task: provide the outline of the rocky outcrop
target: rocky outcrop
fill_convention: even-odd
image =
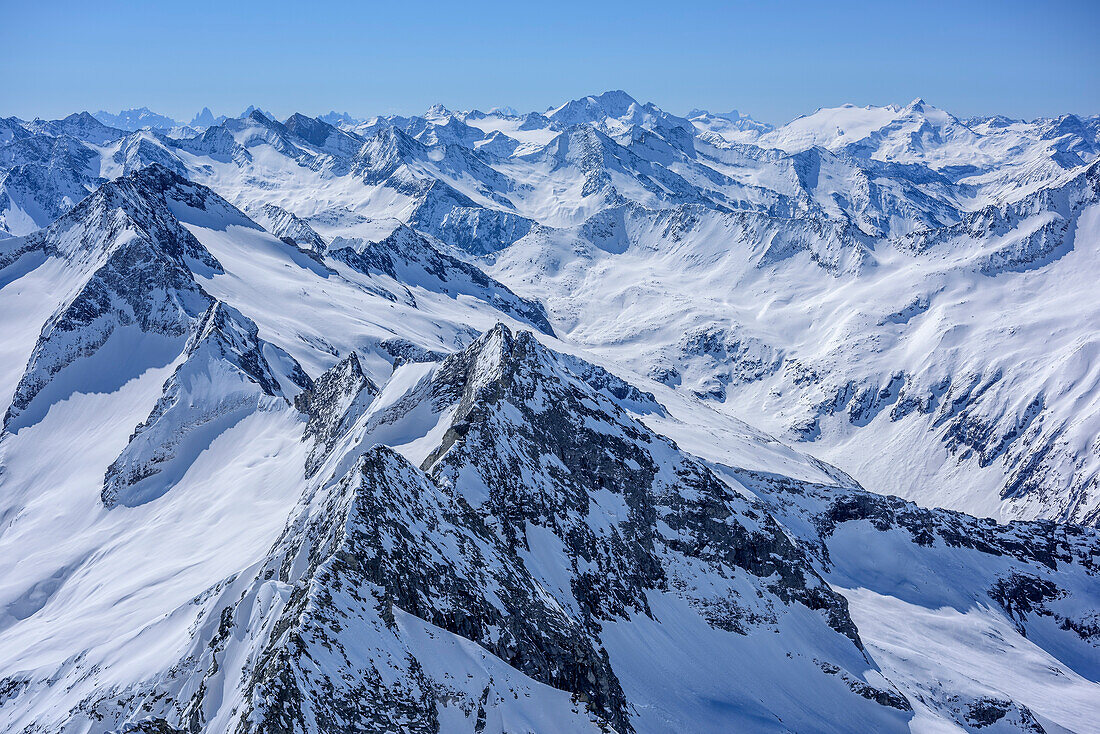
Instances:
[[[353,423],[363,415],[379,392],[379,388],[363,372],[356,352],[351,353],[319,377],[309,389],[305,390],[295,398],[295,406],[309,418],[302,438],[315,441],[315,445],[306,461],[306,477],[312,476],[333,447],[337,439],[346,432]]]

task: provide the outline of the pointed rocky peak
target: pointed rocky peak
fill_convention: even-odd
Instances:
[[[476,148],[479,155],[485,157],[503,159],[510,157],[520,146],[520,142],[496,129],[487,136],[483,140],[476,143]]]
[[[940,136],[958,134],[965,134],[972,138],[974,134],[964,122],[951,113],[926,102],[923,98],[918,97],[899,111],[899,119],[909,118],[913,121],[923,123],[923,131],[936,131],[933,133]]]
[[[311,387],[312,382],[295,360],[280,349],[260,339],[257,325],[234,308],[217,300],[202,318],[186,349],[188,358],[203,354],[205,359],[221,360],[236,367],[240,373],[257,384],[265,395],[282,397],[289,402],[302,391]]]
[[[377,385],[364,374],[357,354],[353,351],[320,376],[310,389],[304,391],[295,398],[295,407],[309,417],[302,439],[313,439],[316,443],[306,462],[306,476],[311,477],[315,473],[340,437],[364,414],[380,391]]]
[[[227,121],[227,123],[235,122],[234,129],[262,128],[268,133],[263,138],[257,138],[254,133],[252,138],[245,142],[246,146],[251,146],[259,142],[268,142],[285,154],[291,154],[293,147],[284,139],[290,135],[286,127],[273,116],[267,114],[258,109],[254,109],[234,121]]]
[[[599,95],[590,96],[570,101],[558,108],[548,112],[547,117],[564,125],[571,125],[595,122],[607,117],[616,118],[622,118],[631,113],[632,109],[638,106],[638,102],[623,90],[612,90]]]
[[[923,111],[927,103],[923,98],[919,97],[909,102],[905,109],[913,111]]]
[[[460,400],[467,410],[476,402],[485,398],[481,392],[493,384],[506,379],[510,371],[518,367],[518,360],[513,361],[516,339],[510,329],[502,323],[498,323],[491,329],[484,333],[464,350],[447,358],[442,365],[433,382],[433,392],[437,399],[454,402]],[[529,336],[529,332],[520,332]]]
[[[158,499],[175,486],[202,452],[218,436],[257,411],[274,410],[287,406],[303,391],[313,388],[313,383],[290,355],[259,337],[256,324],[226,303],[215,301],[200,319],[185,349],[182,362],[165,384],[160,398],[147,419],[136,428],[127,445],[105,474],[101,499],[107,507],[140,505]]]
[[[569,127],[561,134],[552,139],[545,147],[527,155],[531,158],[548,157],[558,166],[571,162],[579,165],[582,171],[587,173],[600,170],[606,161],[608,145],[615,143],[603,133],[589,125],[579,124]]]
[[[203,107],[201,111],[195,115],[190,124],[193,127],[200,127],[204,128],[213,126],[219,122],[215,118],[209,107]]]
[[[67,125],[76,126],[80,126],[97,127],[97,124],[102,125],[87,110],[82,112],[74,113],[60,121]]]
[[[240,120],[248,118],[261,123],[265,121],[271,122],[276,120],[274,115],[259,108],[253,105],[250,105],[238,116]]]
[[[245,164],[251,160],[251,154],[235,138],[234,131],[240,127],[240,120],[221,119],[214,124],[205,128],[201,134],[192,138],[176,141],[175,146],[196,155],[208,156],[215,160],[222,162],[228,162],[232,161],[240,165]]]
[[[351,173],[362,176],[366,183],[375,184],[384,182],[409,160],[418,160],[427,158],[427,149],[416,140],[392,125],[382,125],[362,145],[356,154],[352,166]]]
[[[5,430],[16,431],[43,418],[53,403],[79,392],[111,392],[151,367],[162,367],[180,352],[197,319],[206,311],[212,299],[195,281],[194,270],[212,274],[222,267],[174,216],[161,198],[146,196],[143,181],[133,177],[106,185],[34,240],[43,252],[66,259],[70,267],[93,269],[81,288],[45,323],[3,421]]]
[[[283,124],[290,133],[316,147],[324,147],[330,136],[340,134],[339,130],[332,125],[317,118],[311,118],[296,112],[288,118]]]
[[[376,136],[380,145],[387,149],[392,149],[402,156],[420,155],[426,152],[423,146],[413,138],[399,129],[393,126],[380,128]]]
[[[207,224],[221,220],[224,227],[233,224],[252,227],[257,226],[238,210],[208,188],[191,182],[164,165],[154,162],[127,175],[105,184],[51,227],[55,235],[76,226],[92,231],[118,231],[119,224],[107,225],[120,213],[130,226],[147,237],[151,245],[182,265],[211,273],[222,272],[221,265],[181,223],[198,220]]]
[[[610,90],[593,98],[601,107],[611,113],[617,111],[626,111],[630,106],[639,104],[637,100],[623,90]]]
[[[439,103],[433,105],[425,112],[424,117],[430,121],[435,122],[445,122],[449,119],[453,118],[453,113],[443,105]]]
[[[186,176],[186,166],[182,161],[157,134],[146,131],[138,131],[130,134],[119,143],[117,152],[111,157],[113,161],[122,165],[123,175],[129,175],[141,169],[157,163],[180,176]]]
[[[355,351],[351,351],[347,356],[338,362],[317,379],[315,386],[311,393],[314,399],[324,399],[324,393],[339,393],[347,395],[354,395],[365,390],[372,395],[377,395],[379,391],[378,387],[364,374],[358,355]]]
[[[242,212],[208,187],[193,182],[182,175],[159,163],[154,163],[135,172],[130,178],[135,186],[147,197],[161,200],[180,221],[200,225],[208,228],[223,229],[231,225],[257,229],[257,225]]]
[[[344,175],[349,171],[351,162],[363,144],[362,138],[328,123],[320,118],[311,118],[296,112],[279,126],[279,130],[291,140],[308,158],[313,156],[313,161],[308,163],[311,167],[328,170],[337,175]]]
[[[448,358],[433,377],[432,397],[439,404],[455,406],[441,444],[421,465],[437,484],[469,503],[508,546],[528,549],[527,568],[536,578],[555,579],[550,591],[565,609],[582,609],[595,621],[660,616],[651,605],[660,597],[679,599],[713,629],[751,637],[755,629],[783,629],[789,624],[813,626],[813,646],[858,688],[869,663],[843,598],[829,588],[801,549],[762,508],[730,489],[702,464],[639,422],[592,376],[606,373],[546,349],[528,332],[515,333],[499,324],[461,353]],[[900,697],[883,695],[878,704],[896,710],[908,707]],[[583,567],[569,559],[585,558]],[[569,569],[563,583],[560,570]]]
[[[403,126],[403,131],[427,147],[456,146],[463,148],[473,148],[486,137],[483,131],[469,125],[457,117],[449,114],[445,116],[413,117]],[[456,153],[450,151],[451,156]]]
[[[524,389],[534,392],[540,390],[537,386],[578,384],[583,391],[598,393],[605,408],[611,412],[619,412],[624,408],[641,413],[665,413],[664,409],[652,394],[641,391],[600,367],[575,357],[555,352],[544,345],[528,330],[515,333],[502,323],[498,323],[463,350],[448,357],[441,366],[433,385],[433,392],[438,400],[461,401],[464,407],[485,400],[494,401],[504,394],[502,390],[519,382],[526,384]]]
[[[5,427],[10,431],[41,418],[52,403],[68,394],[47,389],[35,409],[23,415],[60,370],[72,368],[66,388],[77,392],[90,391],[105,372],[111,375],[109,383],[135,376],[151,366],[163,367],[166,354],[178,354],[198,318],[207,310],[213,300],[195,281],[195,273],[207,276],[222,272],[222,266],[182,223],[197,222],[204,227],[257,226],[208,188],[196,185],[157,163],[104,185],[43,232],[37,233],[29,243],[44,254],[62,259],[67,267],[90,273],[80,289],[45,324],[5,417]],[[105,370],[100,363],[121,348],[126,339],[148,340],[144,352],[120,363],[126,368]]]
[[[187,360],[202,355],[203,359],[222,361],[236,368],[242,375],[256,384],[265,395],[282,398],[289,404],[303,391],[313,388],[313,382],[293,358],[280,348],[262,339],[257,324],[230,305],[216,300],[201,318],[185,350]]]
[[[689,120],[668,113],[651,103],[641,104],[620,89],[594,97],[588,97],[571,102],[549,114],[550,119],[563,126],[582,125],[591,125],[622,145],[643,140],[648,136],[657,136],[678,150],[692,154],[695,128]]]

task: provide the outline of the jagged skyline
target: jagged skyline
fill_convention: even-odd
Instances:
[[[387,4],[367,9],[343,1],[302,7],[283,2],[218,4],[202,1],[193,5],[153,4],[107,11],[74,3],[22,4],[7,9],[0,35],[0,63],[19,72],[6,79],[1,115],[56,117],[77,109],[114,111],[143,106],[185,121],[204,106],[227,115],[250,104],[272,104],[274,113],[346,111],[356,116],[419,113],[437,101],[457,110],[508,104],[524,110],[546,110],[578,93],[618,88],[682,114],[692,106],[747,112],[757,119],[776,125],[830,104],[884,105],[922,96],[961,115],[994,114],[1023,117],[1100,113],[1100,49],[1090,36],[1100,24],[1100,5],[1079,0],[1044,3],[931,3],[914,10],[891,4],[798,2],[778,8],[764,3],[709,3],[693,6],[691,14],[662,4],[565,4],[550,13],[538,6],[483,3],[473,6]],[[199,31],[188,24],[190,16],[213,19]]]

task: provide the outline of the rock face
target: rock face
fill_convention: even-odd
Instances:
[[[237,728],[241,731],[269,731],[275,726],[297,731],[330,731],[391,728],[409,731],[436,732],[444,715],[457,716],[472,730],[498,707],[507,707],[507,677],[497,683],[490,677],[480,691],[461,679],[450,684],[433,676],[433,663],[416,650],[413,630],[422,624],[476,642],[523,674],[561,689],[585,694],[580,701],[590,700],[591,714],[581,706],[547,714],[572,727],[594,728],[593,714],[612,711],[621,728],[623,696],[606,662],[580,627],[530,577],[519,560],[463,501],[447,494],[391,450],[381,447],[370,450],[340,483],[312,521],[289,538],[278,579],[295,587],[274,627],[281,633],[262,649],[246,683],[248,705]],[[307,563],[305,577],[287,575],[293,563]]]
[[[353,352],[318,378],[312,388],[304,391],[295,398],[295,405],[308,419],[303,439],[315,441],[314,448],[306,464],[307,477],[314,474],[337,440],[350,430],[351,426],[362,417],[379,392],[378,387],[364,374],[357,353]]]
[[[646,590],[692,588],[694,579],[677,577],[682,570],[703,562],[719,578],[736,578],[740,572],[761,579],[777,579],[772,585],[759,580],[763,591],[818,611],[835,630],[858,641],[844,610],[844,603],[813,575],[805,576],[798,550],[789,544],[781,530],[741,498],[730,496],[729,490],[703,467],[680,456],[672,446],[626,416],[613,400],[567,370],[526,332],[516,337],[500,326],[460,356],[444,363],[436,391],[462,397],[441,446],[426,460],[424,468],[445,485],[497,519],[499,531],[512,545],[528,545],[528,526],[554,530],[569,557],[583,559],[587,572],[579,572],[570,584],[582,611],[596,619],[647,611]],[[722,604],[723,593],[695,598],[688,592],[690,602],[708,612],[710,622],[738,630],[744,615],[735,603]],[[615,517],[617,508],[625,515],[621,522],[594,529],[597,516]],[[607,504],[592,500],[593,489]]]

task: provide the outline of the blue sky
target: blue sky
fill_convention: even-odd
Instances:
[[[825,105],[905,103],[917,96],[963,116],[990,112],[1019,117],[1100,111],[1100,0],[1003,0],[995,2],[746,2],[676,1],[552,2],[280,2],[183,0],[134,3],[0,0],[0,115],[56,117],[81,109],[110,111],[142,105],[187,120],[202,106],[233,115],[251,103],[282,116],[297,110],[313,114],[335,109],[357,115],[421,112],[436,101],[456,109],[502,105],[542,110],[572,98],[617,87],[678,114],[697,106],[721,112],[735,108],[763,120],[780,123]]]

